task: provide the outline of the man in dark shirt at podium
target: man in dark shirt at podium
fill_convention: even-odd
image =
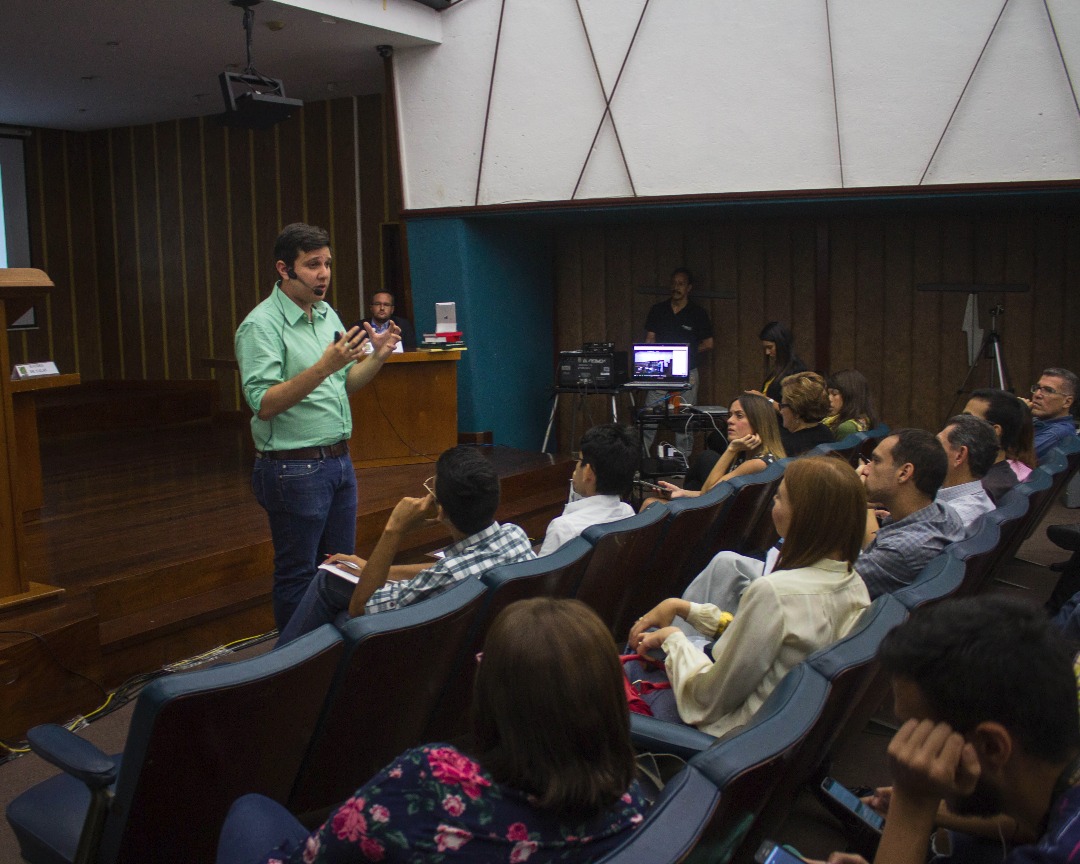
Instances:
[[[401,329],[401,351],[416,351],[415,331],[411,322],[404,318],[393,314],[395,306],[394,296],[389,292],[381,291],[374,294],[369,307],[370,316],[368,320],[376,334],[383,332],[393,323]],[[354,326],[361,326],[363,322],[358,320]]]

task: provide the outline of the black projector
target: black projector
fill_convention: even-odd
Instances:
[[[289,118],[295,110],[303,106],[303,101],[284,97],[283,81],[256,75],[224,72],[219,75],[226,111],[217,118],[223,125],[242,128],[259,129],[269,128]],[[236,94],[233,90],[234,82],[245,88]]]

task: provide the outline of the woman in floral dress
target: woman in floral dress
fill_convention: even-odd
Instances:
[[[385,862],[585,862],[597,860],[620,844],[642,820],[648,804],[633,779],[634,765],[622,671],[613,639],[595,613],[579,601],[537,598],[514,603],[498,616],[488,632],[475,683],[473,706],[475,747],[468,754],[446,743],[428,744],[405,752],[372,778],[310,835],[283,807],[259,795],[246,795],[235,803],[223,828],[217,864]]]

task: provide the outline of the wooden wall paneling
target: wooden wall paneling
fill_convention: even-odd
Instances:
[[[790,259],[792,320],[798,322],[800,337],[800,350],[804,352],[804,357],[810,368],[819,368],[824,374],[828,371],[822,362],[822,353],[817,343],[817,317],[819,313],[815,296],[816,244],[816,223],[809,219],[793,219],[788,221],[788,236],[790,247]],[[823,314],[829,314],[827,308]]]
[[[629,303],[631,310],[628,349],[631,344],[645,341],[645,320],[652,305],[662,299],[661,295],[643,293],[642,289],[649,290],[657,287],[656,274],[655,237],[652,224],[637,224],[631,226],[632,238],[629,296]]]
[[[937,432],[945,420],[968,370],[966,334],[961,330],[967,303],[967,293],[953,291],[942,293],[939,349],[941,377],[936,410],[927,427]],[[965,215],[943,220],[943,261],[944,281],[948,283],[971,283],[974,279],[974,240],[977,217]]]
[[[335,234],[339,250],[334,266],[334,304],[346,325],[358,320],[366,311],[360,299],[360,267],[357,257],[356,181],[353,126],[353,99],[343,98],[329,102],[332,124],[330,141],[333,170],[331,185],[333,195]]]
[[[52,278],[56,287],[45,299],[36,301],[39,329],[23,331],[14,342],[21,343],[22,357],[31,362],[53,359],[65,364],[69,372],[74,364],[74,358],[70,351],[70,331],[56,333],[53,307],[67,305],[70,288],[70,259],[68,217],[70,203],[67,192],[66,142],[71,133],[52,131],[42,139],[40,162],[44,196],[42,244],[39,251],[45,272]],[[70,323],[70,317],[57,308],[55,318],[62,323]],[[62,355],[52,356],[58,350],[64,351]]]
[[[185,236],[181,209],[180,164],[176,131],[178,122],[163,122],[154,127],[156,152],[157,194],[157,227],[155,239],[158,257],[160,308],[160,324],[164,337],[160,343],[164,355],[165,377],[171,379],[188,379],[201,376],[194,375],[189,352],[190,342],[186,310],[185,260],[183,247]]]
[[[709,223],[709,245],[712,252],[709,279],[709,288],[725,298],[711,301],[709,310],[714,332],[714,349],[707,363],[711,371],[711,392],[698,398],[704,404],[729,404],[732,393],[738,392],[740,386],[738,341],[739,327],[739,304],[737,235],[732,222],[722,220]]]
[[[92,137],[87,135],[73,136],[68,183],[70,264],[66,291],[69,299],[62,309],[68,318],[57,331],[61,339],[70,339],[74,353],[71,364],[59,365],[60,372],[78,372],[87,379],[100,377],[101,363],[101,343],[98,301],[98,278],[96,237],[98,212],[98,204],[93,195],[91,158]]]
[[[762,273],[766,315],[785,322],[798,334],[800,352],[812,368],[814,355],[808,350],[808,340],[813,330],[813,320],[795,320],[792,296],[791,253],[791,240],[788,230],[788,222],[785,218],[766,219],[758,223],[762,233],[764,260]]]
[[[881,381],[883,360],[883,345],[892,335],[885,315],[884,261],[885,219],[868,217],[860,220],[855,229],[855,312],[856,316],[855,327],[851,335],[855,342],[855,368],[860,370],[873,382]]]
[[[937,407],[940,386],[956,387],[960,382],[942,382],[938,345],[940,337],[942,294],[917,290],[919,285],[943,281],[942,262],[942,238],[938,219],[928,216],[917,218],[914,227],[914,282],[911,349],[913,354],[911,400],[906,415],[889,418],[909,425],[932,428],[939,422]]]
[[[142,378],[152,380],[165,379],[166,375],[165,352],[165,336],[162,325],[162,305],[161,294],[162,278],[160,256],[160,223],[155,125],[142,125],[129,129],[132,163],[134,210],[132,221],[138,267],[137,277],[138,341],[136,348],[141,358]]]
[[[1029,373],[1030,381],[1017,380],[1014,385],[1021,394],[1032,383],[1036,382],[1038,374],[1043,368],[1066,365],[1065,319],[1062,315],[1063,285],[1065,271],[1064,252],[1065,235],[1062,219],[1058,213],[1041,214],[1036,220],[1034,242],[1035,273],[1032,281],[1033,299],[1031,319],[1034,329],[1032,364]]]
[[[221,379],[222,407],[234,408],[233,375],[224,376],[203,366],[201,360],[215,356],[211,336],[213,329],[210,317],[208,289],[211,284],[208,262],[207,224],[206,219],[209,203],[203,177],[203,128],[200,119],[180,120],[175,127],[177,146],[177,190],[178,222],[181,238],[176,254],[180,262],[181,286],[184,302],[184,329],[187,335],[192,377],[216,377]]]
[[[636,320],[631,303],[626,302],[628,296],[632,296],[633,276],[631,253],[633,242],[633,231],[629,226],[620,225],[607,228],[604,233],[605,252],[604,269],[604,292],[605,326],[602,339],[615,342],[616,350],[628,350],[641,323]]]
[[[374,95],[357,97],[357,146],[359,162],[360,235],[363,254],[362,269],[363,275],[364,305],[363,314],[367,315],[370,298],[382,288],[382,265],[381,260],[380,225],[383,220],[385,188],[385,167],[383,163],[382,108],[381,97]],[[397,310],[405,314],[400,299],[396,298]],[[415,325],[415,310],[410,309],[412,320]]]
[[[265,142],[273,138],[270,130],[229,129],[227,155],[229,167],[229,221],[231,288],[228,320],[222,324],[230,337],[253,306],[262,299],[263,293],[256,277],[260,263],[254,238],[254,185],[252,170],[257,146],[265,146]],[[260,143],[256,146],[254,138],[257,133]]]
[[[901,216],[888,220],[885,226],[883,272],[883,297],[877,313],[884,321],[882,346],[877,353],[877,363],[859,369],[870,381],[871,393],[879,419],[895,427],[898,418],[907,418],[912,397],[913,382],[925,344],[923,334],[916,333],[913,326],[913,309],[916,299],[914,268],[914,231],[910,217]]]
[[[738,298],[738,339],[736,344],[740,360],[739,380],[735,391],[723,399],[730,402],[739,393],[747,389],[760,389],[763,382],[764,356],[759,335],[764,324],[772,320],[772,310],[767,307],[764,289],[764,246],[759,222],[754,221],[737,222],[734,226],[737,239],[739,277]]]
[[[235,353],[233,342],[235,330],[232,325],[232,297],[234,286],[232,243],[230,233],[230,214],[232,198],[229,182],[228,143],[234,131],[207,123],[203,127],[203,155],[205,166],[204,180],[208,206],[205,213],[207,246],[206,253],[210,277],[208,307],[212,343],[210,355],[217,358],[232,358]],[[242,309],[236,312],[245,316],[251,309]]]
[[[1037,380],[1037,373],[1042,367],[1037,355],[1042,351],[1038,335],[1038,324],[1034,318],[1036,264],[1034,260],[1035,230],[1032,214],[1017,211],[1009,215],[1007,230],[1005,256],[1005,278],[1006,282],[1028,284],[1028,293],[1009,294],[1005,302],[1006,312],[1000,322],[1004,353],[1015,381],[1015,388],[1020,395],[1027,395],[1025,390]]]
[[[829,220],[830,250],[829,254],[831,297],[831,321],[832,343],[830,347],[832,371],[857,367],[855,354],[856,332],[858,327],[856,234],[858,224],[856,220],[836,217]]]
[[[303,157],[307,172],[306,197],[307,222],[323,227],[329,231],[333,241],[334,235],[330,209],[330,186],[332,179],[330,172],[328,144],[328,108],[326,102],[312,103],[308,102],[301,111],[304,130],[304,146]]]
[[[277,188],[278,196],[277,209],[280,213],[280,221],[273,233],[275,238],[284,225],[307,220],[305,203],[308,183],[308,178],[305,164],[303,108],[287,120],[276,127],[276,148],[273,169],[278,182]],[[273,270],[263,273],[264,281],[273,276]]]
[[[1080,217],[1068,215],[1063,217],[1065,225],[1065,258],[1064,287],[1060,310],[1063,320],[1067,323],[1064,334],[1065,338],[1063,362],[1066,367],[1074,371],[1080,370],[1080,305]],[[1017,391],[1021,390],[1027,382],[1016,378],[1013,371]]]
[[[282,185],[297,183],[295,172],[278,173],[275,169],[279,162],[280,131],[283,123],[268,130],[253,131],[252,172],[253,210],[251,241],[253,245],[250,276],[240,287],[238,309],[238,325],[248,311],[264,299],[275,280],[274,257],[273,253],[274,243],[283,226],[279,216],[279,205]]]
[[[117,214],[116,227],[117,268],[118,278],[116,289],[119,312],[122,368],[116,370],[118,378],[145,379],[146,373],[142,325],[142,263],[139,239],[145,216],[141,211],[136,181],[135,140],[134,127],[113,130],[112,140],[113,148],[114,197]]]
[[[713,313],[712,300],[692,295],[701,292],[710,292],[714,290],[711,275],[712,253],[710,244],[711,234],[709,223],[703,220],[683,222],[683,258],[681,264],[673,264],[664,271],[658,272],[662,285],[670,285],[671,270],[678,266],[686,266],[694,276],[695,285],[691,298],[704,307],[712,319]],[[712,397],[715,387],[710,361],[711,357],[706,356],[699,367],[700,386],[697,400],[699,404],[712,404]]]
[[[114,177],[112,167],[112,134],[108,131],[90,132],[90,179],[91,195],[94,202],[93,220],[94,224],[95,264],[94,293],[86,301],[96,304],[99,327],[101,363],[96,375],[85,369],[79,371],[85,381],[94,378],[118,378],[121,365],[120,320],[118,316],[116,296],[118,277],[118,266],[116,242],[116,212],[114,204]]]
[[[608,251],[606,247],[604,230],[596,226],[585,226],[579,232],[582,252],[579,271],[580,287],[580,298],[578,307],[580,322],[580,337],[576,344],[568,345],[569,349],[580,348],[583,341],[599,341],[606,338],[608,331],[606,300],[606,271],[605,264]]]

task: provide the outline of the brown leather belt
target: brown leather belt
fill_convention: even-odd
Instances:
[[[301,448],[290,450],[256,451],[258,457],[273,460],[310,460],[339,457],[348,454],[348,441],[344,440],[328,446]]]

